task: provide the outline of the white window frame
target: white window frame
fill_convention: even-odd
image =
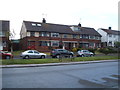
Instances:
[[[59,33],[51,33],[51,37],[60,37]]]
[[[59,45],[59,41],[51,41],[51,46],[56,47],[60,46]],[[57,43],[57,45],[53,45],[56,43]]]
[[[112,37],[112,34],[109,34],[109,37]]]
[[[39,34],[41,35],[39,36],[48,37],[50,36],[48,32],[40,32]]]
[[[68,34],[63,34],[63,38],[68,38]]]
[[[95,36],[94,35],[90,35],[89,38],[90,39],[95,39]],[[94,38],[91,38],[92,37]]]

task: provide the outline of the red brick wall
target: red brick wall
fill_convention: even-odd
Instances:
[[[27,50],[28,48],[28,41],[35,41],[35,47],[34,47],[36,50],[44,52],[45,50],[47,52],[51,50],[52,49],[60,48],[58,47],[44,46],[39,46],[39,41],[44,40],[42,41],[46,40],[50,41],[48,40],[56,40],[61,41],[59,40],[64,41],[71,41],[84,42],[89,42],[100,43],[101,41],[100,40],[96,40],[84,39],[79,39],[65,38],[60,38],[46,37],[26,37],[22,39],[21,38],[20,45],[22,50]],[[68,48],[67,46],[66,48]],[[77,44],[76,45],[77,47]]]

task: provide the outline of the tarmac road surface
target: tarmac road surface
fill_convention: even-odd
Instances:
[[[36,67],[32,67],[14,68],[3,68],[2,71],[3,71],[2,76],[2,84],[3,88],[115,88],[113,87],[118,88],[118,77],[120,77],[120,75],[118,75],[118,62],[114,61],[116,62],[108,62],[96,63],[82,64],[70,65],[50,66]]]

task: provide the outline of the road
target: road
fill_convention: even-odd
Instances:
[[[3,84],[2,82],[3,88],[111,88],[118,87],[118,75],[119,77],[118,72],[118,62],[105,62],[103,63],[97,63],[83,64],[71,65],[53,66],[35,67],[14,68],[3,68],[3,78],[2,76]]]

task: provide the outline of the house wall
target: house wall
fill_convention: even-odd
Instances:
[[[76,33],[66,34],[67,32],[57,34],[59,33],[54,34],[56,33],[53,32],[50,32],[51,31],[52,30],[48,30],[49,32],[47,32],[43,31],[39,32],[35,32],[35,36],[34,34],[34,30],[31,30],[30,29],[31,33],[30,31],[29,33],[29,29],[26,33],[26,28],[24,24],[24,22],[21,30],[21,46],[23,50],[31,49],[35,49],[39,51],[50,51],[52,49],[59,48],[59,46],[63,46],[63,48],[70,50],[75,47],[75,48],[79,48],[80,46],[80,45],[84,47],[84,45],[88,46],[88,49],[90,45],[91,48],[96,48],[99,46],[97,45],[101,43],[101,40],[95,39],[88,39],[90,38],[84,39],[86,37],[79,37],[81,36]],[[77,31],[78,31],[77,28],[80,29],[77,27],[70,27],[75,30],[72,31],[76,30]],[[64,35],[67,35],[67,37],[64,37]],[[35,31],[39,31],[37,30],[35,30]],[[74,35],[75,34],[77,35]]]
[[[20,34],[20,38],[23,38],[27,36],[27,32],[25,31],[27,31],[24,23],[23,22]]]
[[[118,36],[118,35],[111,34],[111,36],[110,38],[108,33],[108,38],[107,45],[109,46],[113,46],[114,48],[114,43],[117,42],[119,37]],[[112,42],[112,45],[108,43],[111,42]]]
[[[107,42],[108,40],[108,36],[106,32],[100,29],[97,30],[100,35],[101,33],[102,38],[101,36],[101,42]]]
[[[111,33],[111,37],[109,37],[110,34],[109,34],[104,31],[100,29],[96,30],[102,35],[101,40],[102,43],[106,43],[108,47],[109,46],[113,46],[114,48],[114,44],[117,40],[118,42],[119,36],[119,35],[112,34]],[[112,44],[109,43],[112,42]]]
[[[60,41],[62,41],[63,48],[66,49],[70,50],[75,47],[75,48],[79,48],[81,42],[82,43],[89,43],[87,44],[92,43],[94,44],[94,46],[90,48],[95,48],[96,47],[97,48],[99,46],[96,46],[102,42],[100,40],[96,40],[84,39],[80,39],[66,38],[59,38],[55,37],[57,38],[53,37],[45,37],[39,36],[41,37],[25,37],[25,38],[21,40],[21,44],[23,44],[21,46],[23,50],[25,50],[29,49],[29,47],[31,47],[33,49],[35,49],[39,51],[45,52],[46,51],[47,52],[52,50],[50,49],[55,49],[60,47],[58,46],[56,48],[55,46],[51,46],[52,44],[51,43],[52,41],[56,41],[59,42],[59,45],[60,45]],[[49,46],[40,46],[40,42],[39,44],[40,41],[48,41],[49,42]],[[29,45],[29,41],[32,41],[31,46],[30,46]]]
[[[9,38],[8,33],[10,29],[9,28],[9,22],[10,21],[0,20],[0,50],[3,50],[8,51],[9,49]]]

